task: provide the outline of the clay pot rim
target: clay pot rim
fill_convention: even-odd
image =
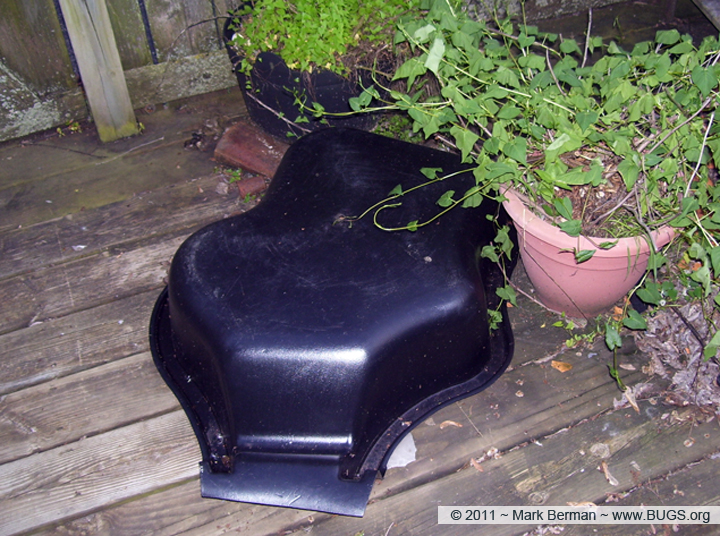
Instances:
[[[571,237],[557,227],[543,220],[530,210],[511,187],[507,186],[500,191],[506,199],[502,204],[512,220],[522,228],[522,232],[528,233],[548,244],[558,245],[567,244],[569,248],[577,247],[596,250],[592,258],[614,258],[620,255],[627,256],[629,251],[634,251],[633,255],[649,254],[651,245],[647,237],[643,236],[628,237],[617,239],[589,236]],[[675,230],[667,224],[650,233],[657,251],[671,241],[676,235]],[[598,248],[597,244],[617,240],[617,244],[609,249]]]

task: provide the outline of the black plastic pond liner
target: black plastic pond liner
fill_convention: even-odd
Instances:
[[[455,155],[356,130],[332,128],[306,136],[289,148],[263,201],[255,209],[202,228],[183,243],[172,262],[168,285],[156,304],[150,327],[151,350],[160,373],[182,403],[202,447],[201,492],[206,497],[362,516],[377,472],[383,473],[388,456],[404,434],[441,407],[486,388],[505,370],[513,354],[513,338],[507,315],[494,290],[505,283],[500,269],[478,252],[494,238],[497,224],[505,224],[506,216],[496,203],[484,199],[479,209],[457,208],[414,232],[381,230],[373,223],[373,215],[349,222],[401,184],[404,190],[428,181],[421,168],[442,168],[444,174],[464,169]],[[376,220],[387,228],[430,219],[442,209],[435,202],[450,188],[458,199],[475,184],[471,171],[408,193],[394,201],[402,206],[380,210]],[[487,311],[499,308],[504,320],[498,329],[489,329]]]

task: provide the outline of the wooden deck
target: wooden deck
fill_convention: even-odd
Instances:
[[[406,467],[391,470],[376,484],[365,517],[358,519],[302,511],[201,499],[198,478],[199,449],[185,414],[156,371],[148,349],[147,330],[151,309],[164,284],[167,267],[177,247],[192,232],[207,223],[251,208],[217,175],[211,153],[184,148],[184,143],[212,117],[223,121],[243,115],[239,94],[230,91],[172,105],[141,118],[146,128],[143,136],[102,146],[91,132],[0,145],[0,534],[125,535],[313,534],[320,535],[480,534],[519,535],[538,529],[533,525],[437,526],[437,505],[565,505],[568,501],[618,505],[708,505],[720,501],[720,429],[717,422],[693,408],[670,406],[660,389],[634,409],[612,409],[620,394],[606,371],[612,357],[601,348],[562,351],[566,333],[552,325],[558,318],[526,302],[511,311],[517,348],[511,369],[488,390],[441,410],[413,431],[418,459]],[[671,534],[669,526],[567,526],[561,534]],[[627,385],[644,381],[642,356],[630,352],[620,357],[636,371],[622,371]],[[717,527],[681,526],[678,534],[717,534]],[[569,363],[573,369],[563,373],[551,366],[552,359]],[[599,469],[603,460],[618,484],[612,485]]]

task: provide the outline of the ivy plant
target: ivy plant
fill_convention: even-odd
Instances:
[[[639,298],[651,305],[671,305],[673,298],[704,300],[719,310],[720,252],[720,191],[715,164],[720,158],[720,125],[716,114],[720,99],[720,44],[715,36],[698,43],[674,30],[658,31],[653,41],[638,43],[630,51],[589,34],[580,42],[508,20],[486,22],[473,20],[449,0],[432,0],[423,17],[400,21],[394,42],[408,47],[415,53],[396,70],[394,79],[406,82],[407,91],[385,90],[385,101],[374,85],[349,103],[357,114],[369,110],[402,110],[412,119],[414,131],[448,145],[472,166],[476,185],[465,193],[448,192],[437,201],[441,212],[455,206],[474,207],[488,197],[503,200],[499,193],[508,185],[525,197],[534,210],[572,236],[579,236],[590,222],[604,239],[596,243],[599,248],[613,248],[615,237],[649,235],[649,231],[668,224],[676,230],[676,238],[670,246],[652,256],[647,274],[636,290]],[[585,206],[570,194],[582,188],[585,193],[605,188],[618,194],[593,222],[586,221]],[[626,305],[618,320],[607,325],[605,342],[612,351],[620,344],[619,328],[645,329],[645,319]],[[704,344],[706,358],[714,357],[720,347],[720,334],[708,310],[711,337]],[[576,262],[588,261],[595,250],[576,251]],[[409,231],[422,226],[424,222],[409,222]],[[667,252],[676,252],[672,262]]]

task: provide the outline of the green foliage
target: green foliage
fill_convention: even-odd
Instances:
[[[652,42],[638,43],[630,51],[592,36],[582,44],[505,20],[489,23],[473,20],[445,0],[429,0],[426,16],[400,20],[394,42],[408,47],[414,54],[394,72],[394,79],[406,82],[407,92],[389,91],[390,98],[379,106],[372,103],[380,94],[373,86],[353,104],[353,110],[399,110],[408,113],[414,133],[444,141],[475,167],[476,189],[460,202],[458,192],[449,192],[437,201],[443,211],[456,206],[477,206],[475,201],[510,186],[528,198],[538,211],[572,237],[582,233],[582,225],[562,192],[579,185],[590,188],[605,185],[608,165],[616,167],[625,194],[607,214],[616,219],[607,236],[638,236],[668,224],[677,230],[673,246],[691,269],[679,267],[667,257],[668,248],[652,252],[647,274],[636,295],[648,304],[667,307],[681,299],[705,299],[719,311],[720,251],[720,188],[711,172],[720,159],[720,117],[715,117],[720,101],[720,45],[715,37],[707,38],[698,46],[675,30],[659,31]],[[645,330],[645,318],[624,306],[616,318],[606,323],[605,342],[612,351],[621,345],[620,329]],[[714,357],[720,347],[720,336],[711,322],[709,340],[705,345],[705,358]],[[574,250],[576,263],[592,259],[595,249]],[[565,155],[578,154],[587,161],[583,166],[570,166]],[[483,249],[483,257],[501,259],[495,244]],[[603,47],[605,52],[593,65],[586,62],[587,55]],[[599,241],[595,248],[612,249],[615,239]],[[502,298],[509,299],[507,289],[501,289]]]
[[[309,72],[318,67],[342,74],[346,71],[340,57],[354,47],[369,43],[379,44],[391,41],[395,21],[408,10],[417,9],[420,0],[293,0],[256,0],[253,7],[248,3],[232,14],[234,35],[232,43],[244,57],[241,69],[247,73],[259,52],[271,51],[280,55],[291,68]]]

